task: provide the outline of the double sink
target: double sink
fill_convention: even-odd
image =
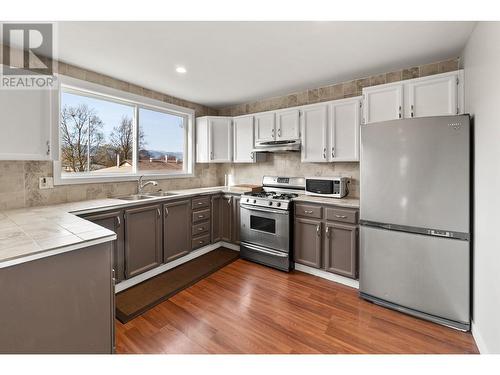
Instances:
[[[117,199],[128,201],[138,201],[156,198],[161,197],[174,196],[179,194],[162,191],[158,191],[160,192],[147,193],[139,194],[128,195],[130,196],[118,197]]]

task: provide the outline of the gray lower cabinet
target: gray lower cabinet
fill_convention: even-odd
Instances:
[[[231,241],[236,244],[240,244],[240,202],[241,196],[233,196],[232,203],[232,221],[231,219],[232,227],[232,232],[231,237],[232,237]]]
[[[112,272],[113,247],[110,241],[88,247],[66,252],[0,269],[0,299],[2,303],[0,310],[0,353],[37,354],[112,354],[114,346],[114,286]]]
[[[323,251],[323,268],[328,271],[346,276],[352,278],[357,278],[357,250],[358,228],[354,225],[335,223],[325,223],[325,235]]]
[[[162,204],[158,204],[126,209],[124,213],[125,231],[125,278],[131,278],[156,267],[162,263],[162,256],[163,252],[162,245]]]
[[[163,205],[164,220],[163,221],[163,258],[164,264],[187,254],[191,251],[191,236],[192,232],[191,217],[191,200],[182,200],[180,201],[170,202]]]
[[[232,241],[232,226],[233,228],[232,222],[233,200],[233,196],[229,195],[224,195],[222,198],[220,215],[221,217],[221,238],[223,241],[230,242]]]
[[[241,196],[225,194],[227,195],[215,195],[211,197],[212,207],[212,243],[222,241],[238,244],[240,243],[240,209],[239,204]]]
[[[214,243],[221,241],[221,237],[222,233],[221,228],[222,228],[221,223],[221,213],[222,195],[213,195],[211,198],[212,220],[211,223],[211,242]]]
[[[112,242],[113,254],[113,267],[115,271],[115,278],[117,283],[121,281],[125,278],[124,269],[124,235],[123,216],[123,210],[117,210],[115,211],[111,211],[87,215],[82,216],[86,219],[92,222],[116,233],[117,239]]]
[[[294,246],[294,252],[295,262],[316,268],[321,268],[329,272],[352,278],[358,278],[358,210],[354,209],[331,206],[305,203],[297,203],[295,207]]]
[[[303,264],[311,267],[320,268],[321,266],[321,253],[322,243],[321,239],[322,235],[321,227],[322,225],[321,221],[301,218],[295,218],[294,235],[294,250],[295,262]]]

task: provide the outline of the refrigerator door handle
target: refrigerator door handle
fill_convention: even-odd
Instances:
[[[459,240],[470,241],[470,233],[457,232],[453,231],[441,230],[433,228],[426,228],[392,224],[386,223],[376,222],[364,220],[360,220],[359,224],[363,226],[372,227],[381,229],[398,231],[403,232],[446,238]]]

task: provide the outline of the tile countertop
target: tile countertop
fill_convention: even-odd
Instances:
[[[359,198],[335,198],[315,196],[302,194],[295,198],[294,197],[294,201],[299,202],[315,203],[322,204],[326,204],[349,208],[359,209],[360,205]]]
[[[121,208],[140,205],[198,195],[216,193],[242,194],[251,190],[247,188],[221,186],[217,187],[169,191],[177,195],[162,197],[155,197],[150,199],[138,201],[129,201],[113,198],[75,202],[56,205],[17,209],[0,212],[0,269],[29,261],[114,240],[117,237],[115,233],[76,215],[85,214],[117,208]]]

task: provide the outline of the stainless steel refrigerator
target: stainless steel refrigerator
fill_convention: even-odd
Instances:
[[[461,115],[397,120],[370,124],[361,126],[360,184],[360,295],[370,301],[429,320],[463,330],[470,330],[470,127],[468,115]]]

